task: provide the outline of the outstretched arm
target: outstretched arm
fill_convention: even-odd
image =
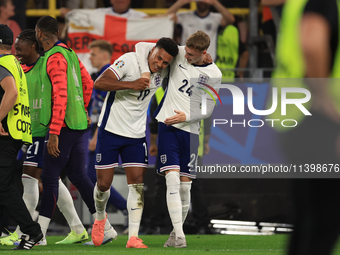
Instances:
[[[168,8],[167,15],[173,15],[175,23],[177,23],[177,16],[175,15],[176,13],[182,6],[191,2],[191,0],[180,0],[176,1],[169,9]]]
[[[228,24],[232,24],[235,22],[235,18],[234,15],[229,12],[227,8],[222,5],[218,0],[204,0],[203,2],[207,3],[213,6],[222,16],[222,20],[220,21],[220,25],[224,27],[228,25]]]

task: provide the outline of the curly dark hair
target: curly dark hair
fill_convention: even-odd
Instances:
[[[27,29],[25,30],[24,30],[18,35],[17,39],[25,41],[29,41],[36,46],[35,47],[35,48],[38,53],[41,53],[39,44],[36,38],[35,34],[35,30],[31,29]]]
[[[160,49],[163,49],[169,54],[173,57],[176,57],[178,53],[178,46],[174,40],[170,38],[164,37],[163,37],[159,39],[156,44],[156,47]]]

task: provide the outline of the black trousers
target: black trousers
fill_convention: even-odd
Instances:
[[[294,205],[294,211],[295,217],[294,228],[289,247],[289,255],[324,255],[331,254],[340,230],[340,176],[335,179],[292,179],[292,194]],[[311,117],[306,117],[301,125],[288,132],[281,134],[281,142],[282,148],[289,162],[295,164],[336,164],[340,164],[339,158],[336,152],[337,143],[337,139],[340,135],[340,126],[321,115],[313,112]]]
[[[12,183],[12,176],[14,169],[14,165],[18,152],[22,146],[22,142],[15,140],[10,137],[6,137],[0,136],[0,217],[2,217],[4,211],[7,211],[10,216],[15,220],[20,227],[21,231],[25,234],[31,236],[35,236],[41,233],[40,225],[33,221],[28,211],[22,198],[22,196]]]

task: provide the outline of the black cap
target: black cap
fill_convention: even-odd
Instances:
[[[6,25],[0,24],[0,44],[12,45],[13,43],[13,33],[11,29]]]

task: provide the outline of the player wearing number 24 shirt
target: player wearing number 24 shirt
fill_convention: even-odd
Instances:
[[[196,177],[195,170],[199,141],[198,137],[200,120],[210,116],[214,108],[214,103],[215,99],[207,100],[206,115],[201,114],[201,106],[202,96],[210,90],[217,93],[214,88],[216,84],[220,84],[222,75],[217,66],[213,63],[205,63],[206,52],[210,44],[210,37],[202,31],[198,31],[189,37],[184,47],[179,47],[179,53],[170,65],[169,82],[166,92],[154,115],[159,122],[158,149],[158,172],[165,175],[166,180],[167,192],[166,196],[169,213],[174,229],[171,233],[169,239],[165,242],[164,247],[174,246],[178,248],[182,248],[187,247],[182,225],[185,220],[190,204],[190,192],[192,179]],[[149,71],[145,62],[145,55],[149,50],[152,45],[145,43],[138,43],[136,49],[139,63],[142,69],[143,74]]]
[[[146,115],[149,103],[152,96],[161,85],[163,78],[169,73],[167,67],[172,60],[178,53],[178,47],[172,39],[168,38],[161,38],[145,58],[152,73],[150,80],[146,78],[140,78],[141,74],[137,60],[136,53],[126,53],[115,61],[95,82],[95,89],[108,91],[98,123],[98,140],[96,148],[96,161],[97,183],[94,189],[94,199],[97,212],[95,221],[92,232],[92,239],[95,245],[100,245],[104,235],[101,226],[104,222],[106,218],[105,210],[114,173],[114,169],[118,166],[118,157],[120,154],[122,161],[122,165],[126,171],[127,181],[129,188],[129,194],[127,200],[127,204],[129,219],[129,238],[126,248],[148,248],[138,237],[139,227],[143,209],[143,180],[148,161],[147,154],[147,149],[145,137],[146,121]]]

